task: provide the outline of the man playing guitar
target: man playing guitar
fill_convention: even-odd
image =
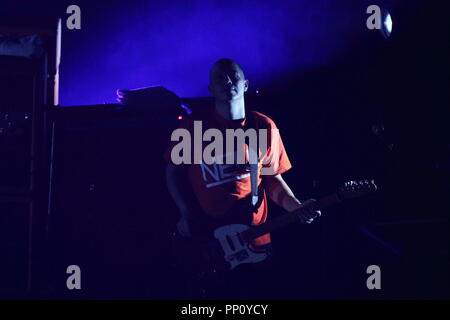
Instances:
[[[208,225],[220,226],[234,224],[257,226],[265,224],[268,213],[267,196],[289,213],[295,211],[299,221],[308,224],[321,215],[314,205],[314,198],[301,203],[283,179],[282,174],[291,168],[291,164],[286,153],[280,135],[271,135],[270,132],[278,132],[276,125],[269,117],[257,112],[246,112],[244,94],[248,89],[249,83],[238,63],[229,59],[220,59],[213,66],[210,72],[209,92],[214,99],[214,106],[203,112],[194,113],[183,119],[180,127],[192,132],[194,131],[194,121],[202,121],[203,130],[214,128],[223,132],[227,129],[252,128],[268,130],[269,136],[266,154],[258,158],[266,161],[259,161],[256,169],[250,170],[249,165],[212,163],[182,164],[175,165],[171,158],[174,142],[170,146],[165,155],[167,163],[166,173],[168,189],[181,214],[177,227],[178,237],[187,241],[204,232]],[[257,298],[253,295],[262,292],[254,285],[262,280],[255,270],[258,264],[248,265],[241,269],[250,269],[245,274],[244,279],[235,280],[226,278],[227,286],[235,286],[226,294],[224,288],[217,290],[225,294],[212,296],[234,298],[244,291],[252,295],[245,298]],[[269,232],[250,240],[250,245],[255,252],[264,251],[269,255],[271,241]],[[270,173],[261,174],[261,169],[269,167],[273,169]],[[197,202],[201,210],[195,207],[194,202]],[[251,277],[255,278],[254,282],[249,281]]]

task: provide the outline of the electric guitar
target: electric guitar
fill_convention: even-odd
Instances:
[[[204,239],[200,241],[184,239],[185,245],[190,241],[194,241],[201,252],[199,256],[190,255],[183,261],[196,259],[200,256],[202,260],[201,264],[203,269],[207,268],[210,270],[205,272],[212,272],[232,270],[243,264],[263,262],[269,255],[266,251],[257,250],[250,244],[253,240],[265,234],[301,220],[301,208],[291,212],[283,215],[272,220],[256,226],[250,226],[242,224],[231,224],[222,226],[215,229],[211,238],[206,240]],[[312,204],[314,210],[321,210],[349,199],[360,197],[374,192],[378,189],[373,180],[348,181],[334,194],[322,198],[316,201]]]

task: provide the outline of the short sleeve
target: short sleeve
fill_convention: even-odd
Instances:
[[[292,168],[292,166],[285,149],[279,130],[276,125],[273,121],[269,119],[268,128],[268,146],[266,155],[262,159],[262,164],[261,175],[269,175],[273,176],[281,174],[287,171]]]

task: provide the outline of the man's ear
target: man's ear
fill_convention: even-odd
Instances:
[[[248,90],[249,86],[249,80],[245,80],[244,85],[244,92],[246,92]]]

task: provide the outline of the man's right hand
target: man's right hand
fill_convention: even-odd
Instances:
[[[181,236],[190,238],[192,235],[190,229],[190,223],[187,218],[183,217],[181,217],[177,224],[177,230],[178,232]]]

